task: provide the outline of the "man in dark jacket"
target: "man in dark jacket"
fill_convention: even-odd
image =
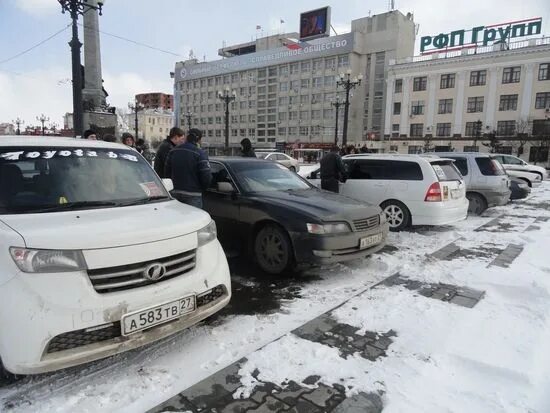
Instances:
[[[198,208],[202,208],[202,193],[209,187],[212,177],[211,170],[207,154],[199,148],[202,137],[202,132],[198,129],[194,128],[189,130],[186,142],[177,146],[168,153],[165,166],[165,176],[172,179],[174,186],[174,190],[171,194],[179,201],[194,206]]]
[[[165,165],[168,154],[173,148],[181,144],[185,140],[185,136],[183,130],[179,128],[175,127],[170,130],[169,135],[160,145],[157,151],[154,162],[154,168],[158,175],[162,178],[171,178],[165,175]]]
[[[345,168],[341,158],[338,152],[338,146],[333,146],[330,152],[321,159],[320,164],[321,188],[328,191],[339,193],[339,182],[345,180]]]
[[[244,157],[256,158],[256,155],[252,147],[252,143],[251,142],[248,138],[245,138],[240,142],[241,146],[241,152],[242,152],[241,156]]]

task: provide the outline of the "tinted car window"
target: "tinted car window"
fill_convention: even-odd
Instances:
[[[518,159],[514,157],[508,156],[503,156],[504,162],[501,162],[501,163],[513,165],[522,165],[522,162]]]
[[[213,189],[217,189],[217,184],[221,182],[228,182],[234,184],[227,170],[224,165],[218,163],[212,162],[211,164],[212,180],[210,186]]]
[[[423,180],[423,175],[420,166],[415,162],[386,160],[358,160],[346,162],[349,172],[349,179],[368,179],[391,180]]]
[[[285,156],[286,155],[281,154],[277,154],[276,157],[276,159],[280,161],[285,161],[289,159]]]
[[[505,173],[500,164],[496,161],[488,157],[476,157],[475,159],[478,166],[482,174],[486,176],[493,176],[504,175]]]
[[[462,176],[467,176],[468,174],[468,166],[467,159],[465,158],[457,158],[451,157],[453,158],[450,158],[455,160],[454,166],[455,165],[456,167],[460,172]]]
[[[452,162],[439,161],[432,163],[432,167],[435,171],[436,175],[440,181],[452,181],[461,180],[462,178],[459,172]]]

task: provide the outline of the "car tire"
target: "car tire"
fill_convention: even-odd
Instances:
[[[398,201],[394,200],[390,200],[382,203],[380,206],[386,215],[387,222],[388,222],[390,231],[400,231],[410,226],[411,222],[411,216],[410,212],[406,206],[402,203]]]
[[[14,374],[5,369],[1,360],[0,358],[0,386],[4,385],[8,385],[13,383],[21,379],[24,376]]]
[[[475,193],[467,193],[466,196],[469,202],[468,212],[474,215],[480,215],[488,208],[487,202],[483,196],[479,194]]]
[[[540,178],[542,182],[544,179],[544,178],[543,174],[539,172],[535,172],[534,171],[531,173],[537,174]],[[531,172],[530,170],[529,172]]]
[[[253,247],[255,260],[259,267],[265,272],[269,274],[276,275],[292,269],[294,260],[291,241],[285,230],[276,225],[271,224],[263,227],[258,231],[255,238]]]
[[[294,166],[290,166],[289,169],[290,171],[296,173],[296,168]]]

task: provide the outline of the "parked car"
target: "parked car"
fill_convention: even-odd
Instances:
[[[541,177],[538,173],[534,173],[520,170],[515,170],[507,169],[506,171],[507,175],[511,178],[516,178],[521,180],[531,188],[535,188],[539,187],[542,183]]]
[[[436,157],[427,158],[416,155],[386,155],[363,154],[345,156],[343,160],[347,170],[347,181],[340,186],[340,194],[380,206],[385,213],[391,230],[401,230],[411,225],[445,225],[465,219],[468,211],[468,201],[465,196],[465,185],[463,179],[451,160]],[[313,184],[320,186],[319,169],[311,173],[309,178]]]
[[[219,238],[226,251],[252,257],[264,272],[278,274],[304,264],[321,264],[341,262],[364,257],[377,251],[384,246],[388,230],[385,216],[378,206],[373,206],[335,194],[319,190],[280,164],[247,158],[212,158],[211,163],[213,174],[212,185],[203,198],[205,210],[209,212],[217,223]]]
[[[256,156],[261,159],[264,159],[274,161],[286,167],[290,170],[294,172],[299,172],[300,168],[299,161],[283,153],[279,152],[256,152]]]
[[[489,207],[505,205],[509,201],[510,195],[510,180],[501,164],[486,154],[474,152],[449,152],[447,153],[437,153],[438,156],[455,160],[455,165],[465,179],[466,187],[466,196],[470,202],[469,212],[479,215]]]
[[[0,357],[5,370],[17,374],[35,374],[81,364],[136,348],[171,335],[200,321],[222,309],[231,297],[230,277],[226,257],[216,237],[216,225],[206,212],[180,203],[170,197],[171,180],[161,181],[144,158],[135,151],[117,143],[59,138],[3,137],[0,143]]]
[[[525,181],[515,178],[511,178],[511,185],[510,187],[511,191],[510,200],[514,200],[523,199],[527,197],[531,193],[531,189]]]
[[[548,171],[543,167],[535,165],[530,164],[526,162],[520,158],[512,155],[504,154],[494,154],[493,157],[501,163],[506,170],[513,170],[524,171],[538,174],[542,180],[548,179]]]

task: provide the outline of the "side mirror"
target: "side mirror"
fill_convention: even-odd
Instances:
[[[168,192],[171,192],[174,188],[173,182],[171,179],[167,178],[163,179],[162,178],[162,182],[165,188]]]
[[[218,182],[217,185],[217,190],[218,192],[227,193],[231,193],[235,192],[235,189],[233,185],[229,182]]]

